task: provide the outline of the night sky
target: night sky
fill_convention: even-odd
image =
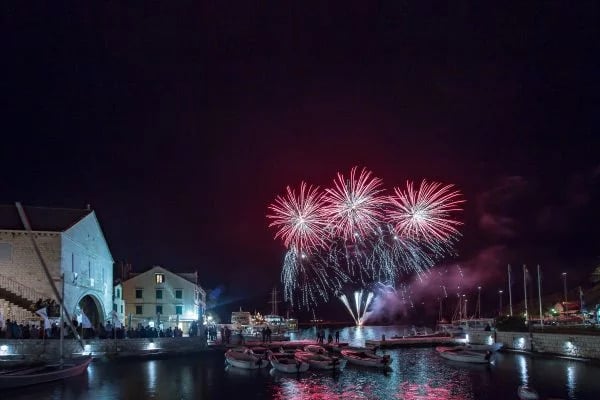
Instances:
[[[7,205],[17,200],[29,205],[82,208],[89,203],[96,211],[115,260],[128,260],[138,272],[156,264],[178,271],[199,271],[203,287],[222,289],[221,302],[240,300],[245,307],[265,307],[269,289],[278,283],[284,249],[267,227],[267,205],[290,184],[297,185],[303,180],[322,186],[330,185],[337,171],[347,172],[354,165],[369,167],[389,187],[424,178],[456,184],[467,200],[458,259],[484,280],[500,280],[507,264],[543,264],[549,288],[560,287],[559,272],[566,270],[581,283],[600,262],[600,23],[600,6],[595,2],[456,2],[456,6],[423,4],[419,1],[342,2],[338,6],[306,2],[143,2],[128,6],[108,1],[96,6],[67,7],[63,2],[33,5],[2,4],[0,81],[2,97],[0,159],[3,165],[0,202]]]

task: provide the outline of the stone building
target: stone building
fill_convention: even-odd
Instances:
[[[131,278],[122,282],[123,290],[123,298],[126,309],[125,316],[126,324],[134,328],[139,324],[146,326],[165,328],[179,326],[186,334],[192,321],[203,320],[206,304],[206,294],[199,284],[197,273],[174,273],[160,266],[155,266],[142,273],[130,274]]]
[[[113,298],[113,259],[94,211],[89,208],[83,209],[69,209],[25,206],[24,210],[30,222],[35,240],[50,271],[52,277],[59,291],[64,283],[64,300],[66,310],[73,315],[81,315],[82,310],[94,325],[101,324],[111,314]],[[51,287],[20,218],[15,205],[0,205],[0,309],[5,317],[20,321],[38,318],[29,311],[35,309],[35,301],[49,299],[57,301]]]
[[[120,323],[125,324],[125,302],[123,298],[123,286],[121,282],[117,282],[114,286],[113,291],[113,310],[116,314],[116,317]]]

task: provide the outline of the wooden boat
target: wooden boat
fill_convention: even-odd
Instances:
[[[273,353],[269,355],[270,364],[278,371],[288,373],[295,373],[304,372],[309,369],[309,363],[296,358],[294,355],[282,353]]]
[[[225,358],[228,365],[239,368],[246,369],[256,369],[263,368],[269,365],[268,359],[254,355],[249,349],[242,350],[240,349],[230,349],[225,354]]]
[[[539,399],[539,396],[535,390],[525,385],[521,385],[518,389],[517,394],[518,394],[518,398],[522,400],[535,400]]]
[[[486,364],[490,363],[492,353],[489,351],[483,352],[479,352],[465,349],[461,347],[440,347],[442,346],[436,348],[436,350],[440,356],[446,359],[454,361],[473,363]]]
[[[294,356],[301,361],[305,362],[309,364],[311,368],[315,369],[326,370],[341,370],[346,367],[347,360],[336,356],[329,356],[321,354],[317,354],[312,352],[297,351]]]
[[[55,381],[73,377],[81,374],[85,371],[92,360],[91,355],[70,360],[62,364],[51,364],[30,368],[24,368],[7,371],[0,373],[0,389],[16,388]]]
[[[370,351],[366,350],[356,350],[342,349],[341,354],[352,364],[366,367],[383,368],[389,368],[389,364],[391,363],[391,359],[389,355],[380,356]]]
[[[260,346],[254,346],[256,347],[251,347],[250,350],[253,355],[264,358],[268,358],[268,357],[271,352],[268,348]]]

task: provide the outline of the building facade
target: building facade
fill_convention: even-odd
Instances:
[[[64,292],[65,309],[73,316],[80,316],[84,312],[95,326],[101,324],[109,317],[112,310],[113,268],[113,259],[94,211],[90,209],[65,209],[38,207],[23,207],[31,225],[33,237],[37,244],[58,290]],[[0,308],[4,316],[19,321],[38,318],[31,312],[41,300],[51,300],[59,302],[55,295],[32,245],[30,238],[21,221],[16,207],[0,205]]]
[[[116,317],[121,324],[125,324],[125,302],[123,298],[123,286],[121,282],[119,282],[114,285],[113,292],[113,307],[112,309]]]
[[[204,315],[206,303],[206,296],[205,292],[198,283],[197,273],[174,273],[160,266],[155,266],[145,272],[134,275],[129,279],[122,282],[123,290],[123,299],[125,303],[125,324],[134,329],[140,324],[163,329],[177,326],[186,333],[193,321],[202,321]]]

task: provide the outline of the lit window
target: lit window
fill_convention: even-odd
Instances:
[[[141,289],[136,289],[136,290],[135,294],[136,293],[135,297],[138,299],[144,298],[143,297],[143,290]]]
[[[164,274],[155,274],[156,285],[157,284],[161,284],[165,282],[165,278]]]
[[[156,299],[162,299],[163,297],[163,290],[161,289],[157,289],[156,292]]]
[[[175,292],[175,298],[178,299],[182,299],[182,291],[183,293],[182,289],[176,289]]]
[[[162,305],[157,305],[156,308],[156,314],[163,314],[163,309]]]
[[[143,306],[141,305],[137,305],[136,308],[136,314],[140,315],[143,314]]]
[[[176,314],[178,315],[182,315],[183,313],[183,306],[181,305],[177,305],[176,308]]]

